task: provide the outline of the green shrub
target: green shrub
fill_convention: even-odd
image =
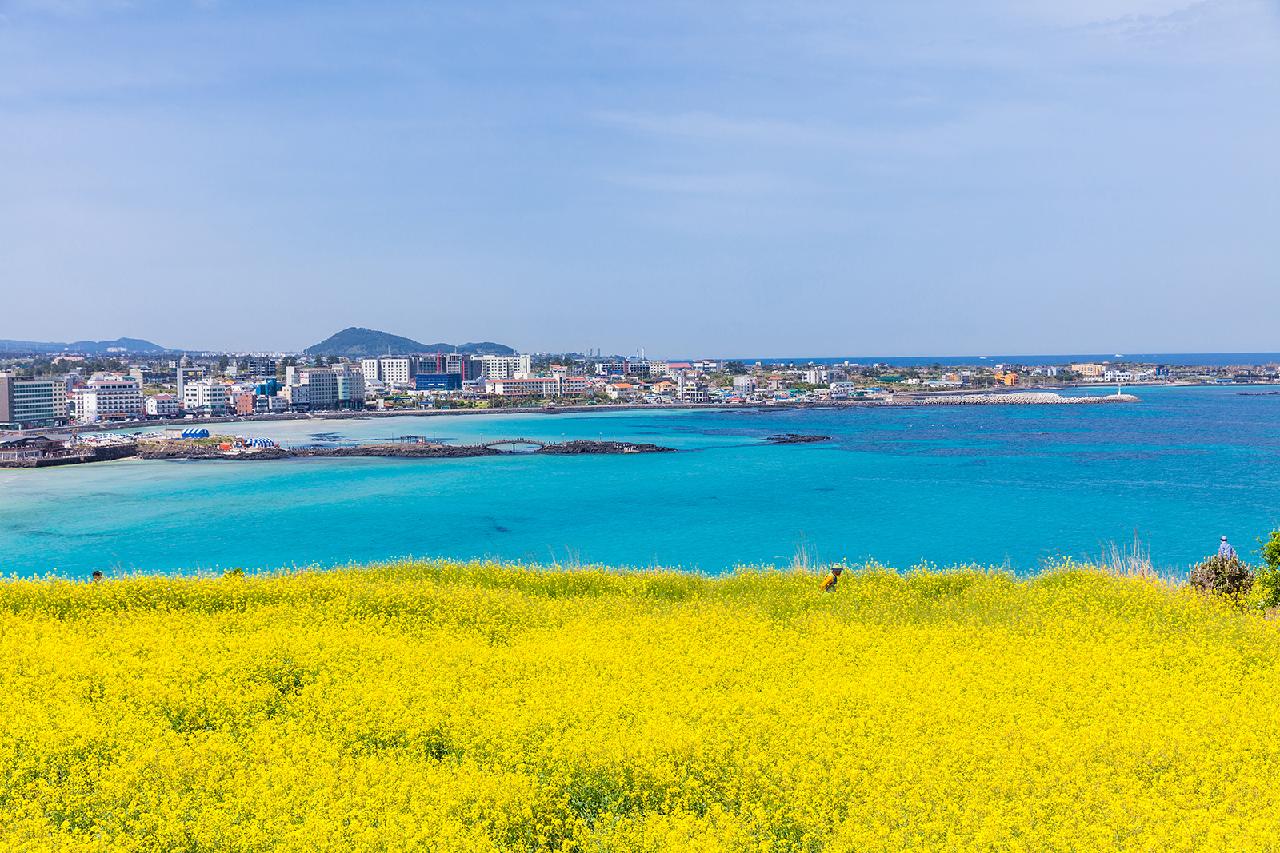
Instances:
[[[1263,543],[1262,552],[1263,559],[1267,567],[1273,569],[1280,570],[1280,530],[1275,530],[1271,532],[1267,541]]]
[[[1264,612],[1280,607],[1280,529],[1271,532],[1268,540],[1263,543],[1262,554],[1264,565],[1257,570],[1252,588],[1248,597],[1250,607]]]
[[[1240,604],[1248,594],[1254,583],[1254,576],[1249,566],[1237,557],[1226,558],[1219,556],[1214,556],[1193,567],[1189,576],[1190,585],[1203,593],[1212,593],[1227,596]]]

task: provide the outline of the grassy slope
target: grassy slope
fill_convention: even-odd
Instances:
[[[1186,591],[1089,572],[1055,573],[1024,583],[996,574],[846,574],[836,594],[821,594],[813,575],[753,574],[714,580],[685,575],[531,571],[488,566],[425,564],[238,579],[141,578],[89,584],[14,581],[0,586],[0,848],[220,850],[300,849],[651,849],[1262,849],[1280,844],[1280,745],[1272,731],[1280,706],[1280,641],[1273,623],[1231,613]]]

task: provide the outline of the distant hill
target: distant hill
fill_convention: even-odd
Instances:
[[[49,355],[54,354],[107,355],[122,354],[157,354],[173,351],[168,348],[145,340],[121,337],[114,340],[91,341],[85,340],[67,343],[11,340],[0,340],[0,352],[4,353]]]
[[[420,353],[457,351],[469,354],[483,354],[506,355],[514,354],[515,350],[508,346],[492,342],[471,342],[459,345],[441,342],[427,344],[408,338],[377,330],[355,327],[350,327],[334,334],[325,340],[305,349],[304,353],[309,356],[325,355],[352,358],[374,357],[388,355],[406,355]]]

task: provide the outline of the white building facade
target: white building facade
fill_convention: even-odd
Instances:
[[[185,383],[184,389],[183,408],[189,412],[212,415],[226,414],[230,405],[230,393],[227,385],[208,379]]]
[[[530,377],[489,380],[485,383],[488,393],[500,396],[517,397],[550,398],[581,396],[589,392],[592,383],[585,377],[552,376],[548,377]]]
[[[173,417],[178,415],[180,407],[177,396],[173,394],[158,394],[145,398],[145,413],[151,417]]]
[[[532,374],[531,356],[526,354],[510,356],[486,355],[476,356],[471,359],[473,365],[478,365],[478,376],[486,380],[515,379],[527,378]]]
[[[140,417],[145,410],[141,387],[136,379],[116,376],[94,376],[85,385],[74,392],[74,404],[77,419],[83,422],[94,423],[106,420],[126,420]]]

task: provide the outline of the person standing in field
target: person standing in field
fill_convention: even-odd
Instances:
[[[843,566],[837,565],[831,567],[830,572],[821,587],[824,592],[830,592],[834,590],[843,571]]]
[[[1228,560],[1234,560],[1237,555],[1235,550],[1228,540],[1227,536],[1223,535],[1221,538],[1217,556],[1221,559]]]

